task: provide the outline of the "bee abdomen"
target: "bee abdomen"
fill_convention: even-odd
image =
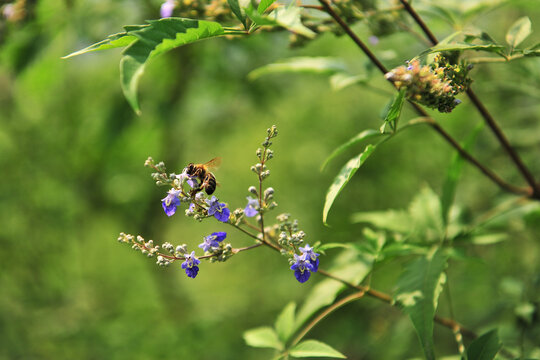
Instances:
[[[216,188],[216,180],[212,173],[207,173],[204,180],[203,185],[204,188],[206,193],[209,195],[213,194]]]

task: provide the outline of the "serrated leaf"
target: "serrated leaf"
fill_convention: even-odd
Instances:
[[[306,299],[298,311],[296,317],[295,330],[301,326],[315,313],[322,308],[333,303],[339,293],[347,287],[343,283],[330,279],[325,279],[314,286],[304,299]],[[359,253],[351,249],[340,254],[335,261],[335,265],[328,270],[336,276],[353,284],[357,284],[365,278],[371,270],[373,265],[373,257],[366,254]]]
[[[442,250],[438,249],[432,251],[425,256],[418,259],[409,264],[406,268],[398,281],[398,289],[394,299],[399,303],[405,313],[408,314],[412,321],[427,359],[431,360],[435,359],[433,339],[433,331],[434,317],[440,293],[443,285],[446,279],[444,271],[447,263],[447,259]]]
[[[344,63],[336,58],[326,57],[294,57],[292,58],[285,59],[278,62],[265,65],[254,70],[248,74],[248,79],[253,80],[257,79],[262,76],[280,73],[300,73],[323,74],[329,75],[344,71],[346,67]]]
[[[105,50],[113,48],[123,47],[127,46],[138,39],[134,36],[130,35],[126,32],[116,34],[110,35],[105,39],[101,41],[78,51],[72,53],[66,56],[62,57],[62,59],[65,59],[76,56],[91,52]]]
[[[227,0],[228,3],[231,10],[238,20],[243,24],[244,28],[247,28],[246,17],[246,16],[242,11],[239,3],[238,0]]]
[[[273,348],[279,350],[283,350],[283,344],[279,340],[277,335],[273,328],[269,327],[258,327],[260,328],[251,329],[243,333],[243,337],[247,345],[254,347],[263,348]]]
[[[200,40],[223,35],[225,34],[225,30],[219,23],[207,21],[176,18],[166,18],[154,21],[149,21],[149,25],[134,31],[128,33],[134,36],[138,39],[124,50],[120,65],[121,83],[124,94],[126,98],[135,111],[139,113],[140,111],[137,99],[137,86],[140,78],[144,71],[147,62],[153,58],[177,47]]]
[[[271,5],[276,1],[274,0],[261,0],[257,8],[257,12],[260,14],[263,14],[268,8]]]
[[[397,123],[400,116],[404,101],[405,89],[401,89],[393,98],[389,103],[386,108],[383,114],[383,118],[385,122],[391,125],[392,129],[396,129]]]
[[[289,354],[293,357],[299,358],[308,357],[320,357],[343,358],[347,357],[341,353],[330,346],[326,344],[319,341],[313,340],[306,340],[301,342],[289,350]]]
[[[277,318],[275,325],[275,329],[279,339],[284,343],[286,343],[295,330],[295,315],[296,305],[294,302],[290,302],[283,310]]]
[[[441,209],[442,219],[445,226],[448,224],[448,217],[449,211],[453,203],[458,182],[465,159],[457,152],[455,152],[453,157],[449,166],[443,186],[441,198]],[[463,148],[468,151],[473,145],[477,136],[483,128],[484,124],[482,121],[472,132],[463,145]]]
[[[510,45],[512,49],[514,48],[527,38],[532,32],[530,19],[526,15],[516,21],[509,29],[507,33],[505,38],[506,42]]]
[[[501,344],[498,337],[497,330],[495,329],[481,336],[472,342],[467,350],[467,360],[491,360],[495,358],[495,356],[501,347]]]
[[[324,162],[321,167],[321,172],[327,166],[329,162],[349,149],[365,140],[387,136],[387,134],[383,134],[377,130],[369,129],[363,131],[347,141],[347,142],[341,145],[332,152],[330,156],[328,156]]]
[[[326,219],[334,201],[356,172],[366,161],[376,148],[376,145],[368,144],[363,152],[358,155],[347,162],[342,168],[327,191],[327,193],[323,211],[323,223],[326,223]]]

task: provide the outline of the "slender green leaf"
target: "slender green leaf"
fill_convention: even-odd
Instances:
[[[397,122],[400,116],[404,101],[405,89],[401,89],[393,98],[384,111],[383,118],[385,122],[391,125],[392,129],[396,129]]]
[[[510,45],[512,49],[519,45],[523,41],[530,35],[532,31],[531,27],[531,23],[530,19],[526,16],[524,16],[516,21],[509,29],[507,33],[505,38],[506,42]]]
[[[293,57],[282,61],[265,65],[254,70],[247,75],[250,80],[255,80],[262,76],[283,73],[300,73],[323,74],[331,75],[345,70],[345,64],[341,61],[335,58],[327,57]]]
[[[225,34],[224,28],[220,24],[215,22],[194,20],[178,18],[166,18],[154,21],[149,21],[149,25],[128,33],[139,39],[125,49],[120,63],[121,83],[125,97],[136,112],[140,113],[137,97],[137,86],[140,78],[144,71],[147,62],[154,57],[162,54],[174,48],[200,40],[213,37],[220,36]]]
[[[275,325],[275,329],[279,339],[284,343],[286,343],[295,330],[295,315],[296,305],[294,302],[290,302],[283,310],[277,318]]]
[[[101,41],[78,51],[72,53],[66,56],[62,57],[62,59],[65,59],[83,54],[95,51],[107,50],[108,49],[128,46],[137,39],[134,35],[130,35],[126,32],[122,32],[108,36],[107,38]]]
[[[307,340],[302,342],[301,342],[289,350],[289,354],[293,357],[299,358],[308,357],[320,357],[343,358],[347,357],[341,353],[330,346],[324,343],[314,340]]]
[[[428,54],[437,52],[450,51],[461,51],[470,50],[491,52],[500,54],[504,48],[503,46],[495,44],[480,44],[458,43],[453,43],[451,44],[447,44],[437,45],[433,47],[422,52],[420,55],[421,56]]]
[[[277,335],[273,328],[269,327],[261,327],[253,329],[244,332],[243,337],[247,345],[254,347],[265,348],[273,348],[279,350],[283,350],[283,344],[279,340]]]
[[[426,357],[429,360],[435,359],[433,339],[433,328],[435,312],[442,287],[446,279],[444,269],[446,268],[447,260],[442,250],[438,249],[434,249],[426,256],[418,259],[409,264],[398,281],[398,289],[395,298],[396,302],[402,306],[404,312],[408,314],[412,321],[419,338]]]
[[[301,326],[314,314],[320,309],[333,303],[339,293],[347,287],[340,282],[331,279],[327,279],[319,282],[307,295],[305,301],[297,313],[296,318],[295,330]],[[334,266],[329,270],[338,277],[351,283],[357,284],[365,278],[371,270],[373,265],[373,257],[366,254],[359,253],[353,249],[342,252],[336,259]]]
[[[445,227],[448,223],[448,214],[454,200],[457,185],[465,159],[457,152],[455,152],[447,172],[445,181],[443,185],[441,200],[441,207],[442,217]],[[463,148],[468,151],[473,145],[477,136],[483,128],[483,122],[481,122],[474,130],[463,145]]]
[[[301,13],[302,9],[293,5],[287,6],[280,6],[267,15],[263,15],[250,8],[245,9],[247,15],[256,25],[263,26],[280,26],[294,33],[310,38],[314,38],[317,34],[302,24],[301,19]]]
[[[257,8],[257,12],[260,14],[263,14],[268,8],[271,5],[276,1],[274,0],[261,0]]]
[[[445,231],[441,214],[441,206],[439,197],[432,189],[426,186],[422,188],[420,192],[415,196],[409,207],[408,211],[414,224],[414,232],[413,236],[420,239],[423,239],[428,242],[438,242],[445,236]]]
[[[242,11],[239,3],[238,0],[227,0],[228,3],[231,10],[238,20],[243,24],[244,28],[247,28],[246,17],[246,16]]]
[[[467,350],[467,356],[468,360],[491,360],[495,358],[495,356],[501,347],[501,344],[499,340],[497,330],[495,329],[481,336],[472,342]]]
[[[378,138],[388,136],[387,134],[383,134],[377,130],[370,129],[363,131],[352,138],[345,143],[341,145],[333,151],[331,155],[327,157],[321,167],[321,171],[323,171],[329,163],[332,160],[343,153],[347,150],[365,140],[374,138]]]
[[[349,248],[349,246],[348,244],[340,243],[326,243],[322,245],[316,247],[316,252],[319,251],[325,251],[330,249],[341,248]]]
[[[376,145],[368,144],[363,152],[358,155],[347,162],[340,171],[329,188],[327,193],[323,211],[323,223],[326,223],[327,217],[334,201],[338,195],[348,183],[352,177],[360,167],[360,166],[364,164],[367,159],[372,154],[376,147]]]

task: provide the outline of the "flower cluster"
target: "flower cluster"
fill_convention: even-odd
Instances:
[[[203,242],[198,246],[205,251],[205,256],[197,257],[194,250],[189,253],[186,244],[175,246],[167,242],[160,245],[155,245],[153,240],[146,241],[141,235],[135,236],[121,232],[118,238],[118,242],[129,244],[135,250],[140,251],[144,256],[156,258],[156,263],[160,266],[167,266],[176,261],[182,261],[181,268],[185,270],[187,276],[191,278],[195,278],[199,271],[200,259],[207,259],[211,262],[218,261],[224,261],[231,257],[235,252],[230,244],[224,244],[223,241],[228,235],[224,232],[215,232],[203,238]]]
[[[228,222],[231,214],[230,209],[214,195],[209,199],[201,190],[201,181],[195,176],[187,174],[187,168],[184,169],[181,174],[167,174],[165,166],[163,162],[155,164],[153,159],[149,156],[144,165],[152,168],[157,171],[152,174],[152,178],[155,180],[157,185],[167,185],[172,187],[167,193],[167,196],[161,199],[162,207],[167,216],[173,216],[182,202],[191,203],[186,211],[186,215],[191,216],[200,221],[205,218],[210,217],[214,217],[219,221],[224,223]]]
[[[410,61],[407,66],[401,66],[392,70],[385,75],[385,78],[393,83],[398,90],[405,89],[405,93],[407,98],[418,103],[437,110],[441,112],[451,112],[461,101],[455,98],[456,95],[466,90],[472,81],[467,77],[470,67],[463,64],[459,65],[452,65],[442,59],[445,58],[439,55],[431,66],[426,65],[422,66],[418,60]]]
[[[304,242],[305,232],[299,229],[298,220],[291,221],[290,214],[285,213],[277,216],[278,224],[273,228],[277,234],[277,242],[281,249],[281,254],[289,258],[290,268],[294,273],[297,280],[302,283],[309,279],[311,272],[317,272],[319,265],[319,254],[308,244]],[[297,254],[297,248],[300,252],[300,255]],[[303,243],[306,246],[302,247]]]
[[[238,208],[232,213],[226,203],[222,202],[215,196],[206,194],[208,188],[206,168],[191,163],[178,175],[173,173],[167,174],[164,162],[157,163],[149,156],[144,165],[153,169],[152,177],[157,185],[170,186],[167,195],[160,201],[166,216],[172,217],[183,203],[189,204],[184,214],[199,221],[213,217],[220,222],[229,224],[255,240],[256,244],[241,248],[234,249],[230,243],[224,243],[228,233],[222,231],[214,232],[204,238],[198,246],[205,254],[197,257],[194,251],[189,252],[186,244],[175,246],[167,242],[157,246],[152,239],[147,241],[142,237],[121,233],[117,240],[130,246],[148,257],[154,257],[158,266],[167,266],[176,261],[182,261],[181,267],[189,278],[194,278],[198,275],[201,260],[209,260],[210,262],[225,261],[238,252],[252,249],[264,245],[271,247],[288,257],[290,268],[299,282],[304,283],[310,278],[311,273],[318,271],[319,261],[319,254],[304,241],[305,233],[298,229],[298,220],[290,221],[290,215],[282,214],[277,217],[278,223],[266,228],[264,224],[264,214],[278,206],[274,199],[275,190],[271,187],[264,188],[263,183],[270,175],[270,171],[267,167],[267,162],[273,158],[272,141],[277,135],[277,128],[273,126],[267,130],[267,135],[261,147],[256,152],[258,162],[250,168],[258,177],[258,187],[251,185],[248,189],[247,203],[244,208]],[[251,230],[259,231],[256,236]],[[256,224],[252,223],[251,217],[255,219]],[[216,186],[209,191],[211,195]]]
[[[27,13],[27,8],[26,0],[17,0],[10,3],[5,4],[4,6],[0,7],[0,11],[3,18],[10,22],[18,22],[22,20],[26,17]]]

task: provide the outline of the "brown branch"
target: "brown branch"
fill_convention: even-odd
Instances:
[[[540,186],[536,182],[533,175],[528,168],[523,162],[517,152],[513,148],[500,127],[484,105],[479,99],[470,87],[466,92],[468,96],[483,118],[497,138],[499,142],[511,158],[514,163],[531,188],[529,196],[536,199],[540,199]],[[433,45],[438,45],[438,40],[418,14],[410,5],[407,0],[399,0],[405,9],[415,21]]]
[[[484,166],[470,154],[454,139],[434,120],[429,115],[425,110],[415,103],[409,101],[420,116],[432,119],[427,123],[438,133],[468,161],[475,166],[485,175],[498,185],[504,190],[513,193],[523,195],[530,195],[530,191],[527,189],[519,188],[507,183],[490,170]],[[325,10],[342,28],[348,35],[362,50],[381,72],[385,75],[388,71],[386,68],[356,34],[352,30],[349,26],[332,8],[327,0],[319,0]]]

